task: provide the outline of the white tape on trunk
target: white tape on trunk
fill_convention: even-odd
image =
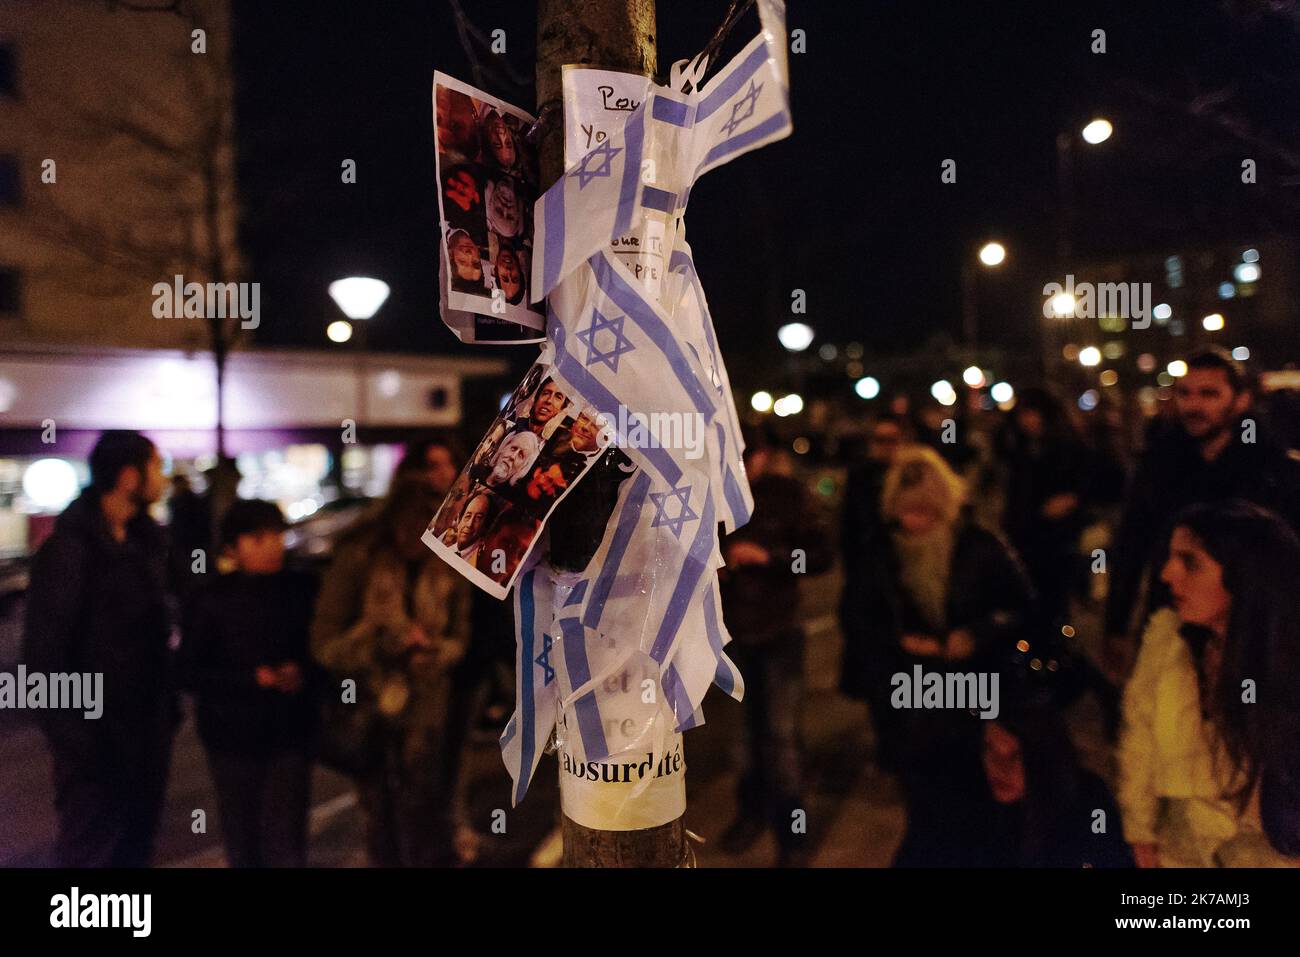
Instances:
[[[607,762],[582,762],[563,749],[559,751],[561,803],[563,813],[578,825],[597,830],[638,830],[652,828],[671,822],[684,814],[686,806],[684,753],[681,734],[673,732],[665,738],[665,751],[655,763],[650,751],[626,751]],[[633,797],[633,792],[648,778],[648,784]]]

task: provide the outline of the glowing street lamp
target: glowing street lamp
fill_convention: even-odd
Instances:
[[[954,388],[950,382],[946,380],[939,380],[932,384],[930,391],[933,398],[941,404],[945,406],[951,406],[955,404],[957,400],[957,394]]]
[[[783,325],[778,331],[778,338],[784,348],[791,352],[802,352],[810,346],[815,334],[813,329],[805,323],[796,322]]]
[[[802,397],[798,393],[793,393],[776,400],[773,405],[773,410],[778,417],[785,417],[798,414],[803,410],[804,405]]]
[[[1082,129],[1082,138],[1091,145],[1097,145],[1109,139],[1113,132],[1113,126],[1109,121],[1103,118],[1095,118]]]
[[[979,251],[979,259],[985,266],[992,267],[998,266],[1004,262],[1007,254],[1004,246],[997,242],[989,242],[982,247]]]
[[[381,280],[368,277],[355,276],[333,281],[328,288],[329,294],[341,311],[351,320],[367,320],[373,317],[389,296],[390,286]]]
[[[1064,291],[1052,297],[1050,303],[1053,315],[1059,318],[1067,318],[1073,316],[1076,308],[1076,300],[1073,294]]]
[[[858,396],[865,400],[873,399],[878,396],[880,389],[880,383],[875,377],[867,376],[858,380],[855,384],[855,391]]]
[[[350,322],[343,320],[337,320],[332,322],[327,326],[326,331],[327,337],[333,342],[341,344],[350,340],[353,333],[353,328]]]

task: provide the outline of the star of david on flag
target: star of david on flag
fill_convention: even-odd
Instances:
[[[598,309],[593,309],[591,315],[591,324],[584,330],[577,333],[578,340],[588,347],[584,365],[590,366],[598,361],[607,365],[612,372],[617,374],[619,357],[635,348],[623,333],[624,316],[618,316],[611,320],[602,315]],[[600,342],[612,340],[612,345],[606,350],[601,349]],[[600,336],[602,332],[608,333],[604,337]]]
[[[700,516],[689,507],[690,485],[662,493],[650,493],[650,497],[656,508],[656,514],[651,523],[651,528],[667,527],[676,538],[680,539],[682,530],[686,522],[697,520]],[[676,506],[670,510],[676,514],[670,515],[669,501],[676,501]]]
[[[575,169],[567,175],[578,178],[580,190],[584,189],[593,179],[610,177],[612,169],[612,162],[624,148],[614,146],[607,140],[584,156]]]

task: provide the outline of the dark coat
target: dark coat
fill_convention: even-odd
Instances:
[[[1131,849],[1124,840],[1119,826],[1120,812],[1109,790],[1100,778],[1086,770],[1077,769],[1066,793],[1054,793],[1037,808],[1038,814],[1032,814],[1024,801],[1011,805],[1001,805],[989,799],[982,829],[971,836],[970,859],[961,861],[964,866],[1022,868],[1128,868],[1134,866]],[[1101,834],[1093,831],[1095,810],[1103,810],[1108,827]]]
[[[887,467],[877,462],[867,462],[850,470],[847,477],[841,516],[840,548],[846,579],[861,570],[875,546],[876,539],[886,531],[880,511],[882,490]]]
[[[822,573],[829,568],[833,554],[827,531],[815,511],[801,482],[789,476],[764,475],[750,483],[755,507],[750,521],[723,540],[722,548],[725,557],[728,544],[747,540],[771,552],[771,561],[766,566],[750,565],[723,568],[720,575],[724,620],[730,634],[740,644],[761,644],[799,627],[799,580],[805,575]],[[796,550],[803,551],[803,572],[795,572]]]
[[[1274,441],[1261,427],[1253,444],[1240,441],[1241,428],[1234,427],[1234,439],[1214,462],[1206,462],[1200,455],[1196,442],[1179,427],[1156,423],[1148,435],[1147,449],[1138,465],[1127,496],[1124,513],[1109,562],[1109,593],[1105,617],[1106,634],[1126,634],[1145,578],[1153,572],[1149,605],[1162,604],[1165,596],[1157,574],[1167,558],[1169,539],[1176,516],[1190,505],[1242,499],[1276,512],[1294,528],[1300,529],[1300,458]]]
[[[1062,439],[1037,445],[1024,441],[1011,445],[1006,454],[1007,479],[1005,525],[1007,535],[1023,556],[1028,550],[1039,554],[1072,551],[1084,524],[1090,465],[1087,449],[1078,441]],[[1080,507],[1062,519],[1047,519],[1042,512],[1045,503],[1054,496],[1071,493],[1080,499]]]
[[[54,751],[73,760],[134,760],[167,747],[179,718],[168,646],[170,619],[165,592],[168,559],[165,533],[146,513],[128,523],[126,542],[115,541],[101,512],[98,494],[86,491],[66,509],[33,559],[27,602],[23,654],[28,670],[46,673],[103,673],[103,715],[87,721],[79,711],[44,710],[39,719]]]
[[[313,691],[313,665],[309,651],[309,632],[316,591],[316,581],[304,573],[285,571],[275,575],[224,574],[196,594],[186,610],[179,664],[184,685],[196,695],[198,730],[206,747],[250,755],[281,748],[306,746],[314,727],[317,698]],[[293,695],[256,686],[255,671],[260,665],[277,665],[288,662],[297,664],[304,678],[303,689]]]
[[[855,697],[867,697],[893,674],[918,662],[930,670],[942,670],[945,663],[939,659],[915,658],[904,653],[899,644],[904,633],[929,631],[899,582],[899,561],[890,535],[881,527],[854,573],[846,576],[841,608],[845,648],[841,679],[842,691]],[[973,523],[961,522],[952,555],[946,611],[945,633],[964,628],[973,634],[977,649],[972,657],[952,665],[962,671],[997,669],[1011,654],[1029,615],[1033,598],[1032,588],[1020,563],[999,537]]]

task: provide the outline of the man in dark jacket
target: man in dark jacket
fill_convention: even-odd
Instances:
[[[792,828],[792,812],[801,806],[799,719],[802,693],[804,633],[799,615],[799,581],[803,574],[817,574],[829,568],[831,552],[826,529],[819,523],[802,484],[789,474],[779,450],[756,438],[745,449],[745,465],[755,505],[751,521],[724,540],[722,550],[726,564],[720,574],[724,620],[734,640],[727,650],[745,680],[745,730],[738,787],[739,816],[723,835],[721,845],[730,853],[744,853],[770,826],[776,833],[781,865],[796,864],[802,854],[799,835]]]
[[[173,734],[179,716],[169,672],[169,616],[165,598],[167,560],[165,536],[146,511],[164,489],[161,459],[152,442],[138,433],[111,431],[102,434],[90,456],[91,486],[59,516],[53,533],[34,557],[26,614],[23,655],[29,671],[48,673],[102,673],[105,702],[102,719],[88,722],[77,712],[44,711],[41,725],[52,750],[58,832],[55,861],[61,866],[148,867],[163,803]]]
[[[1295,528],[1300,517],[1300,463],[1296,455],[1271,439],[1251,414],[1251,391],[1243,367],[1222,350],[1211,348],[1187,359],[1188,372],[1177,381],[1174,398],[1179,422],[1172,428],[1153,426],[1126,499],[1124,513],[1109,564],[1109,594],[1105,618],[1107,667],[1115,679],[1126,671],[1136,646],[1133,614],[1150,570],[1162,568],[1167,554],[1172,519],[1189,505],[1241,499],[1263,506],[1282,516]],[[1152,581],[1147,606],[1160,604],[1164,597],[1162,584]]]

